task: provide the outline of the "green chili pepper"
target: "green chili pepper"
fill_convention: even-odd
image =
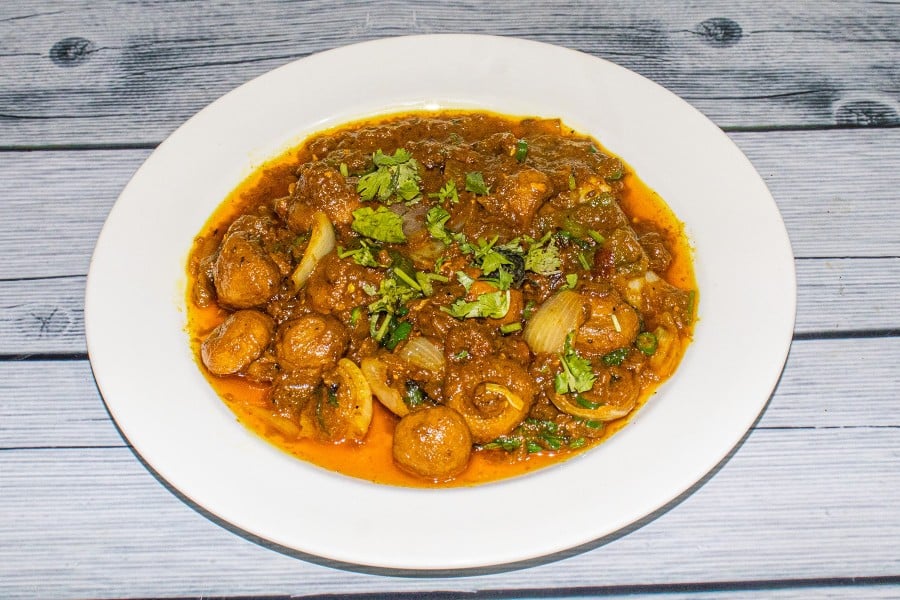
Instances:
[[[643,332],[638,335],[635,344],[637,349],[646,355],[651,356],[656,352],[658,345],[657,336],[650,332]]]

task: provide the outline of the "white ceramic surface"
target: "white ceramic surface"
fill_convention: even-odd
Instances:
[[[792,335],[796,295],[792,252],[776,203],[746,158],[716,126],[672,93],[626,69],[572,50],[511,38],[449,35],[385,39],[333,50],[285,65],[236,89],[194,116],[157,148],[121,193],[98,240],[88,279],[85,318],[90,359],[101,394],[123,434],[152,469],[193,502],[242,530],[294,550],[351,563],[401,569],[451,569],[501,564],[551,554],[607,536],[665,506],[709,473],[738,443],[764,407],[780,375]],[[381,486],[327,472],[282,453],[243,428],[207,384],[193,361],[184,327],[185,260],[193,238],[216,206],[255,166],[318,130],[372,114],[441,107],[488,109],[509,114],[561,117],[568,125],[593,136],[632,165],[645,182],[661,194],[685,225],[693,243],[700,301],[695,338],[678,371],[631,423],[606,443],[577,458],[529,476],[473,488],[425,490]]]

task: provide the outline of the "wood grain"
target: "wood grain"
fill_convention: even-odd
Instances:
[[[248,3],[120,3],[66,2],[49,10],[43,1],[4,3],[0,11],[0,138],[6,147],[30,147],[35,144],[82,145],[156,144],[190,115],[237,85],[276,67],[309,54],[355,42],[390,36],[432,33],[488,33],[551,42],[605,58],[647,76],[689,100],[721,126],[731,128],[764,128],[898,125],[900,118],[897,96],[900,65],[895,57],[900,30],[897,6],[890,3],[851,1],[794,2],[771,5],[718,1],[675,4],[660,0],[631,3],[601,3],[579,0],[562,4],[515,0],[496,10],[490,3],[421,1],[343,2],[339,7],[326,0],[287,4],[271,1]]]
[[[533,565],[526,573],[513,571],[454,578],[407,578],[373,577],[337,569],[330,563],[297,561],[287,555],[272,552],[222,528],[192,510],[165,489],[123,448],[0,451],[5,493],[0,498],[0,595],[7,596],[38,581],[43,597],[124,595],[133,596],[288,594],[436,590],[545,589],[624,585],[797,579],[827,577],[883,577],[899,572],[900,556],[885,554],[900,534],[900,514],[883,510],[900,502],[900,472],[895,468],[900,442],[896,430],[756,430],[738,453],[706,484],[674,508],[626,536],[589,551],[557,557],[555,562]]]

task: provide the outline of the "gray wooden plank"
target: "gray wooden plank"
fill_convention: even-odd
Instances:
[[[104,221],[115,200],[132,175],[150,153],[146,150],[93,152],[32,152],[0,153],[0,181],[4,182],[4,196],[0,206],[0,223],[9,224],[0,229],[0,255],[8,258],[0,268],[0,279],[52,277],[86,274],[93,249]]]
[[[767,429],[790,428],[873,428],[896,427],[900,432],[900,403],[896,403],[896,392],[900,387],[896,366],[900,360],[900,338],[877,338],[806,340],[793,342],[784,374],[757,428]],[[94,382],[87,361],[0,361],[0,448],[44,447],[117,446],[123,442],[110,420]]]
[[[184,119],[232,88],[264,72],[312,53],[378,37],[430,33],[465,32],[516,36],[563,45],[606,58],[649,77],[686,98],[724,127],[793,127],[898,124],[900,115],[896,99],[898,74],[895,45],[900,29],[897,6],[890,3],[834,0],[767,4],[715,1],[672,4],[663,0],[635,3],[602,3],[575,0],[562,5],[531,0],[514,0],[497,11],[490,3],[393,0],[378,3],[314,0],[288,6],[273,0],[250,3],[96,3],[86,0],[56,4],[35,0],[3,4],[0,12],[0,137],[6,145],[157,143]]]
[[[448,578],[423,577],[401,578],[367,575],[285,555],[257,545],[212,523],[170,494],[123,448],[67,450],[25,450],[0,452],[0,472],[4,491],[0,500],[0,596],[9,597],[38,593],[42,597],[93,597],[344,593],[441,590],[455,592],[625,585],[894,576],[900,572],[896,541],[900,535],[900,513],[885,509],[900,502],[900,470],[896,469],[900,440],[897,429],[780,430],[756,430],[732,459],[702,487],[657,519],[605,545],[530,568]]]
[[[89,363],[85,360],[69,361],[0,361],[0,449],[20,447],[91,447],[124,446],[124,442],[113,424],[95,384]]]
[[[695,589],[677,592],[666,591],[642,593],[629,591],[621,593],[608,593],[606,589],[591,593],[575,595],[552,595],[555,600],[621,599],[636,600],[808,600],[812,598],[819,600],[843,600],[849,598],[856,600],[896,600],[900,595],[900,586],[888,584],[864,585],[805,585],[782,589],[775,587],[779,583],[774,583],[772,588],[764,585],[759,589],[734,589],[728,588],[715,591],[702,591]],[[534,596],[512,596],[523,600]]]
[[[900,257],[900,210],[896,210],[896,190],[900,188],[900,128],[877,131],[846,130],[793,132],[735,133],[731,136],[746,153],[767,182],[786,221],[796,257]],[[16,225],[0,229],[0,279],[85,275],[95,240],[111,207],[133,173],[150,152],[146,150],[69,151],[0,153],[0,181],[7,183],[0,207],[0,221]]]
[[[795,261],[798,288],[797,309],[795,332],[808,335],[873,330],[898,330],[900,322],[900,258],[874,258],[870,259],[812,259]]]
[[[86,277],[82,276],[0,281],[0,356],[24,357],[35,354],[73,354],[86,352],[84,325],[84,289]]]
[[[801,257],[900,256],[900,211],[897,206],[897,192],[900,184],[900,129],[887,131],[857,130],[853,131],[764,134],[732,133],[731,137],[749,158],[768,185],[785,221],[795,254]]]

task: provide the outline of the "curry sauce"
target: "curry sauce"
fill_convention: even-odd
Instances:
[[[472,485],[515,476],[551,465],[595,446],[621,427],[673,371],[691,338],[697,295],[689,245],[679,220],[619,157],[555,119],[520,119],[490,113],[453,111],[403,114],[354,123],[318,134],[261,167],[227,197],[198,235],[188,261],[188,326],[198,364],[220,397],[244,425],[285,451],[324,468],[379,483],[410,486]]]

